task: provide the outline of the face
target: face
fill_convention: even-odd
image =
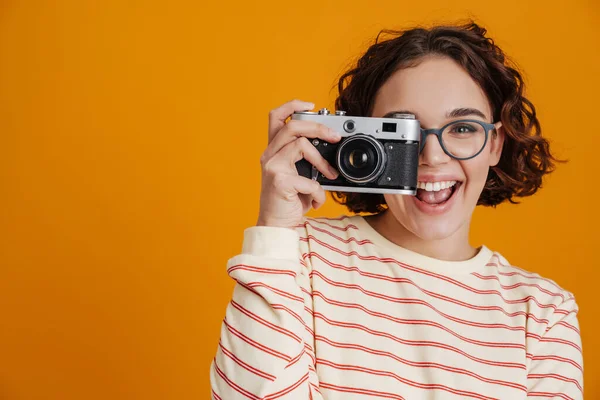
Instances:
[[[456,235],[468,235],[470,219],[485,184],[490,166],[496,165],[500,157],[504,136],[498,122],[497,133],[488,132],[488,141],[483,151],[474,158],[460,161],[452,158],[445,153],[435,135],[427,135],[424,147],[419,159],[418,177],[419,187],[417,196],[395,195],[384,195],[389,209],[397,221],[416,236],[426,240],[440,240]],[[485,93],[463,68],[451,59],[439,57],[427,57],[414,67],[402,69],[394,73],[377,93],[372,117],[382,117],[391,112],[407,112],[415,114],[424,129],[439,128],[452,121],[463,119],[474,119],[492,124],[492,111]]]

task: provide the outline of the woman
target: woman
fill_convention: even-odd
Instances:
[[[258,226],[246,229],[242,253],[228,261],[228,273],[237,283],[223,323],[219,348],[210,369],[213,399],[461,399],[582,398],[582,356],[574,296],[549,280],[510,265],[499,253],[482,246],[475,248],[469,242],[469,226],[475,205],[492,206],[535,193],[556,162],[544,138],[533,105],[523,96],[524,86],[519,72],[507,65],[504,54],[477,24],[406,30],[371,46],[354,68],[341,77],[336,107],[350,115],[380,117],[400,111],[415,114],[423,129],[418,171],[419,190],[416,196],[338,193],[335,198],[353,212],[369,212],[372,216],[346,216],[336,219],[304,218],[304,213],[325,203],[325,193],[317,182],[298,176],[294,164],[303,157],[330,179],[338,174],[311,145],[309,137],[336,143],[341,136],[320,124],[303,121],[284,122],[293,112],[312,109],[314,104],[294,100],[272,111],[269,117],[269,144],[261,159],[263,175]],[[453,144],[451,137],[467,133],[479,135],[479,145]],[[437,127],[441,135],[430,134]]]

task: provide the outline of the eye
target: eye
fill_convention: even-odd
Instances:
[[[458,124],[450,126],[450,132],[454,133],[463,134],[468,134],[472,133],[477,132],[477,128],[471,125],[462,123],[463,124]]]

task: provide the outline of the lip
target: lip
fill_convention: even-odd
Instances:
[[[457,176],[448,174],[424,174],[422,175],[418,175],[418,177],[417,181],[420,182],[433,182],[450,181],[454,181],[461,182],[465,179],[463,179]]]
[[[463,182],[455,178],[447,178],[443,177],[442,180],[456,180],[460,182],[456,184],[459,185],[452,195],[449,200],[444,203],[440,205],[431,205],[421,201],[416,196],[411,196],[414,203],[417,209],[421,212],[427,215],[434,216],[440,215],[446,213],[453,205],[458,197],[462,194],[463,186]],[[434,181],[427,181],[430,182],[436,182]]]

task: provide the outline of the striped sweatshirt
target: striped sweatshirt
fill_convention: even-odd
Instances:
[[[228,260],[227,271],[236,284],[222,324],[220,339],[210,372],[212,398],[217,400],[258,399],[328,400],[403,399],[516,399],[535,398],[583,399],[583,363],[576,302],[573,295],[550,280],[511,265],[502,255],[482,246],[474,257],[466,261],[441,261],[402,248],[383,237],[360,216],[345,216],[337,219],[308,218],[297,228],[252,227],[245,230],[242,253]]]

